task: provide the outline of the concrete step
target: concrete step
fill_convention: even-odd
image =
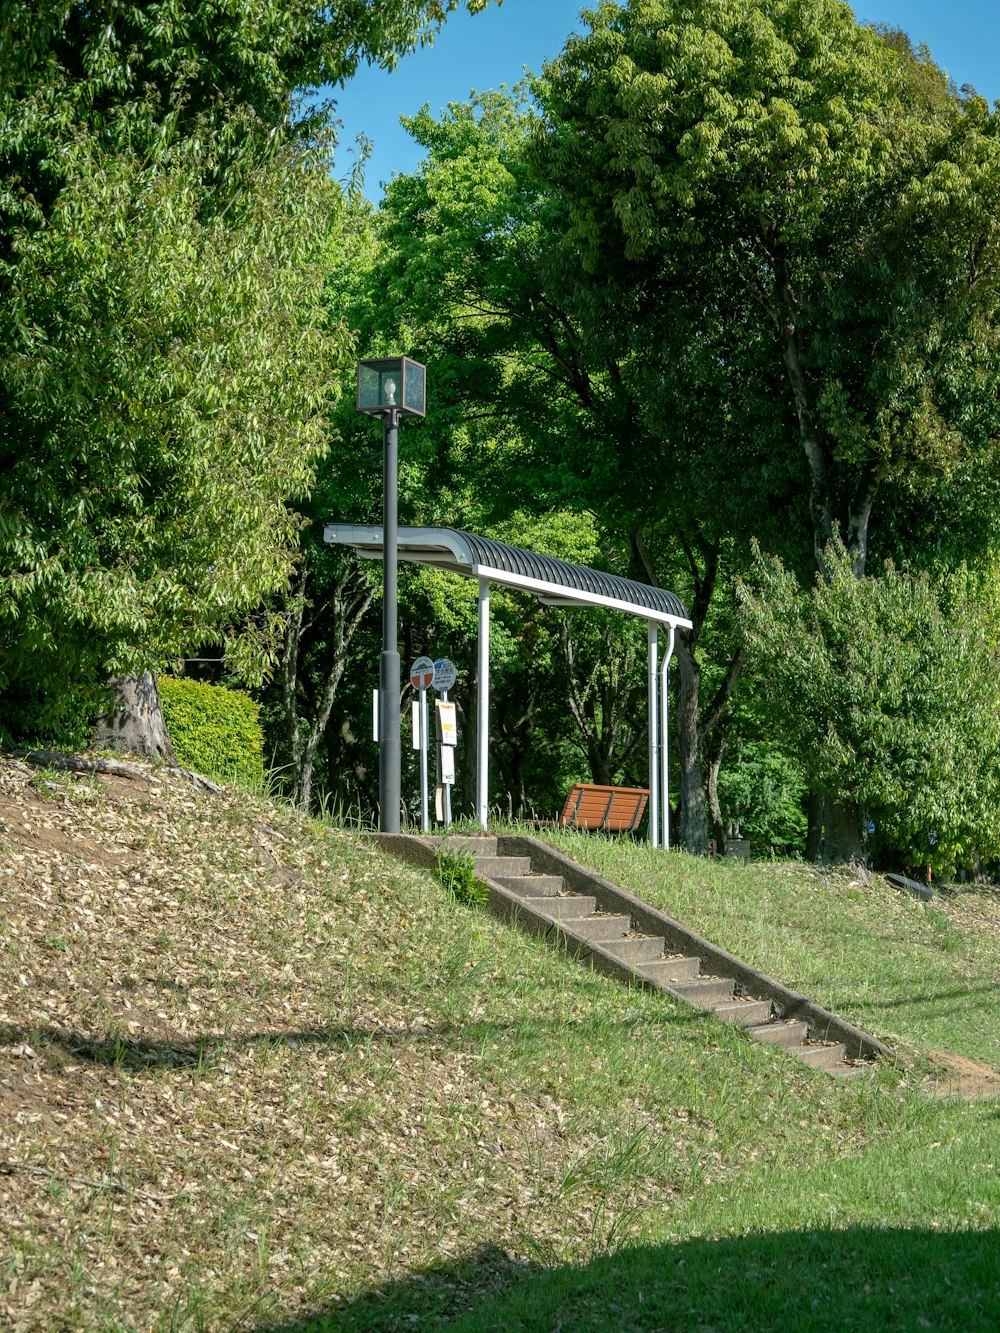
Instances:
[[[494,877],[499,885],[520,897],[531,899],[538,897],[556,897],[565,884],[562,875],[551,875],[533,874],[524,876],[508,877]]]
[[[636,966],[636,971],[658,983],[666,985],[679,981],[691,980],[699,975],[701,962],[699,957],[658,958],[652,961],[644,962]]]
[[[480,877],[493,879],[525,876],[531,868],[530,857],[503,857],[491,855],[478,856],[475,861],[475,871]]]
[[[709,1009],[732,999],[735,981],[731,978],[703,978],[703,979],[680,981],[669,986],[670,991],[698,1008]]]
[[[712,1006],[711,1011],[715,1016],[725,1021],[733,1022],[746,1027],[763,1025],[771,1014],[771,1001],[764,999],[740,998]]]
[[[560,917],[560,924],[579,938],[604,944],[609,941],[619,940],[631,929],[631,922],[628,916],[616,914],[594,915],[577,918]]]
[[[803,1021],[775,1020],[769,1023],[747,1026],[748,1034],[763,1042],[785,1048],[800,1046],[807,1035],[808,1025]]]
[[[828,1071],[844,1063],[846,1056],[846,1049],[844,1043],[832,1042],[830,1043],[806,1045],[791,1048],[792,1053],[805,1063],[814,1068]]]
[[[559,921],[565,921],[570,919],[589,918],[597,909],[597,899],[592,896],[567,894],[567,895],[533,898],[526,904],[536,911]]]
[[[602,947],[605,951],[621,961],[636,966],[640,963],[662,958],[665,944],[664,937],[632,935],[618,940],[602,942]]]
[[[662,922],[671,947],[668,954],[664,937],[647,935],[631,927],[634,920],[648,921],[652,930],[659,913],[641,910],[630,896],[580,867],[565,871],[571,882],[581,887],[593,885],[594,895],[568,893],[560,870],[565,863],[551,850],[526,838],[500,839],[472,834],[438,838],[399,837],[382,840],[391,852],[427,870],[428,848],[470,852],[478,875],[497,885],[489,906],[505,919],[519,918],[535,932],[540,922],[549,922],[557,930],[542,929],[547,936],[568,940],[568,950],[631,985],[637,982],[658,986],[700,1009],[742,1026],[756,1039],[788,1050],[806,1064],[840,1078],[868,1074],[874,1059],[890,1057],[892,1053],[880,1041],[853,1030],[817,1005],[806,1004],[790,1011],[806,1013],[813,1031],[843,1032],[847,1042],[809,1040],[806,1022],[774,1019],[772,1001],[735,995],[735,979],[724,976],[733,964],[726,954],[674,922]],[[761,975],[760,987],[784,998],[779,1003],[799,1004],[801,997]],[[712,975],[700,976],[701,959],[681,950],[699,949]],[[529,853],[521,856],[499,856],[500,845]],[[622,908],[619,913],[595,911],[598,902]],[[749,978],[753,970],[736,966],[734,975]],[[859,1054],[848,1062],[846,1048]],[[591,947],[573,948],[573,939]]]

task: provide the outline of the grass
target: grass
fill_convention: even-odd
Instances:
[[[820,872],[796,863],[710,861],[676,852],[664,854],[639,843],[572,833],[547,835],[562,850],[664,910],[690,928],[908,1053],[938,1048],[1000,1067],[1000,896],[995,889],[967,890],[926,904],[895,889],[875,875],[869,887],[844,874]]]
[[[929,1096],[920,1064],[883,1068],[871,1080],[832,1081],[663,996],[625,991],[451,897],[436,880],[388,861],[361,839],[244,792],[196,793],[179,778],[148,790],[117,782],[74,787],[56,803],[28,797],[0,768],[0,811],[12,849],[0,853],[0,914],[5,926],[0,972],[0,1108],[5,1128],[0,1186],[0,1321],[5,1327],[105,1329],[551,1329],[839,1327],[890,1323],[899,1328],[996,1328],[998,1223],[997,1105]],[[952,919],[922,946],[948,974],[966,966],[963,922]],[[958,1040],[976,1037],[940,999],[925,1006]],[[884,934],[899,902],[873,898],[866,928]],[[729,893],[730,866],[707,866],[704,892]]]

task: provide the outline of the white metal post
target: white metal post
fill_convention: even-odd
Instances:
[[[422,688],[419,692],[419,719],[420,765],[421,823],[421,832],[426,834],[430,831],[429,808],[428,752],[429,748],[428,721],[428,691]]]
[[[442,782],[443,792],[443,816],[446,831],[450,830],[452,817],[451,808],[451,782]],[[446,690],[441,692],[441,702],[448,702],[448,691]],[[439,750],[443,747],[439,746]]]
[[[668,641],[660,672],[660,717],[661,721],[660,754],[661,758],[660,773],[662,831],[661,846],[668,851],[670,847],[669,767],[669,668],[675,645],[675,627],[672,623],[669,627]]]
[[[649,745],[649,839],[653,847],[659,846],[659,769],[658,746],[658,700],[657,679],[658,657],[658,632],[656,622],[648,620],[648,723]]]
[[[476,806],[477,819],[482,828],[486,830],[488,811],[489,707],[490,674],[489,668],[490,604],[490,583],[480,578],[478,588],[477,702],[477,773]]]

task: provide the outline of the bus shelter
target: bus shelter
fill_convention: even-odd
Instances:
[[[646,620],[648,643],[649,836],[653,846],[670,847],[668,724],[668,672],[677,629],[692,627],[683,604],[674,593],[632,580],[514,547],[496,540],[447,528],[402,527],[398,529],[398,558],[478,580],[476,813],[479,824],[486,829],[489,801],[488,778],[490,683],[490,588],[496,586],[532,594],[545,605],[567,608],[598,607]],[[368,559],[383,559],[382,525],[332,524],[325,526],[324,541],[352,548]],[[661,656],[660,647],[661,628],[667,640]]]

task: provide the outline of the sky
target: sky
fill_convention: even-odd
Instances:
[[[376,202],[381,196],[381,184],[397,172],[412,172],[422,154],[398,122],[428,102],[435,114],[449,103],[467,100],[470,90],[485,91],[504,83],[511,86],[521,78],[524,67],[538,73],[544,61],[560,52],[570,32],[585,30],[579,16],[585,0],[506,0],[473,17],[463,10],[450,16],[434,45],[403,58],[394,72],[364,68],[336,96],[341,129],[336,174],[346,178],[354,161],[352,146],[358,134],[364,133],[374,146],[365,173],[365,193]],[[970,84],[991,101],[1000,99],[1000,2],[993,0],[860,0],[853,6],[859,21],[882,22],[904,29],[915,43],[923,42],[958,85]]]

